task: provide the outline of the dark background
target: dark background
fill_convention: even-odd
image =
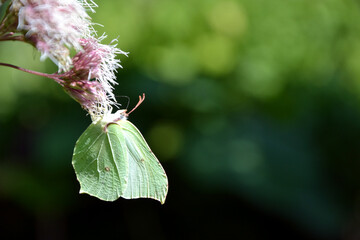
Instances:
[[[120,1],[101,0],[96,14],[92,14],[94,21],[103,24],[104,28],[96,27],[100,35],[105,31],[109,36],[104,43],[118,37],[120,49],[131,52],[129,57],[120,56],[124,69],[119,70],[116,91],[120,103],[127,106],[125,95],[131,98],[130,108],[135,105],[140,94],[146,93],[146,101],[130,116],[130,120],[139,128],[166,170],[169,180],[169,193],[164,205],[150,199],[128,200],[120,199],[114,202],[103,202],[87,195],[78,195],[79,187],[71,164],[72,152],[77,139],[90,123],[90,117],[51,80],[31,75],[2,67],[0,77],[0,239],[227,239],[356,240],[360,238],[360,3],[354,0],[195,0],[144,0]],[[53,73],[57,69],[51,61],[40,62],[38,53],[26,44],[2,42],[0,46],[0,61],[43,72]]]

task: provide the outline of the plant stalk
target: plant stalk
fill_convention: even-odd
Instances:
[[[34,71],[27,69],[16,66],[11,64],[3,63],[0,62],[0,66],[4,66],[12,68],[28,73],[35,75],[44,77],[49,78],[54,80],[58,83],[62,85],[63,85],[64,82],[65,81],[59,78],[62,75],[54,74],[48,74],[35,71]]]

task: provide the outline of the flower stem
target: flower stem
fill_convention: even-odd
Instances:
[[[0,66],[4,66],[12,68],[28,73],[35,75],[49,78],[54,80],[58,83],[62,85],[63,82],[64,84],[64,80],[60,79],[58,75],[56,74],[48,74],[34,71],[22,68],[11,64],[3,63],[0,62]]]
[[[7,37],[0,37],[0,41],[20,41],[24,42],[25,41],[23,36],[15,36],[9,37],[5,36]]]
[[[8,32],[4,33],[1,37],[0,35],[0,41],[20,41],[25,42],[25,38],[24,35],[15,34],[14,32]],[[0,28],[1,30],[1,26]]]

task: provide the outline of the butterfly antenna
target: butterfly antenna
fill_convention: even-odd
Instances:
[[[116,95],[116,97],[122,97],[127,99],[128,100],[127,105],[128,106],[124,109],[128,109],[130,102],[130,97],[128,96],[122,95],[118,96],[120,95]],[[122,105],[121,103],[120,106]]]
[[[128,113],[126,114],[128,115],[132,112],[138,107],[139,107],[139,106],[145,99],[145,94],[144,92],[142,96],[143,97],[139,96],[139,100],[135,107]]]
[[[128,101],[127,105],[125,109],[129,109],[128,108],[130,104],[130,97],[129,96],[125,96],[128,100]]]

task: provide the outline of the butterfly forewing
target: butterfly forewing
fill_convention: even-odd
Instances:
[[[125,140],[122,134],[119,126],[115,124],[114,125],[118,126],[113,128],[111,124],[105,133],[104,129],[99,122],[96,124],[91,124],[85,132],[80,137],[76,144],[72,161],[76,174],[81,186],[80,192],[89,194],[103,200],[114,201],[122,195],[126,188],[128,173],[127,152],[124,144]]]

